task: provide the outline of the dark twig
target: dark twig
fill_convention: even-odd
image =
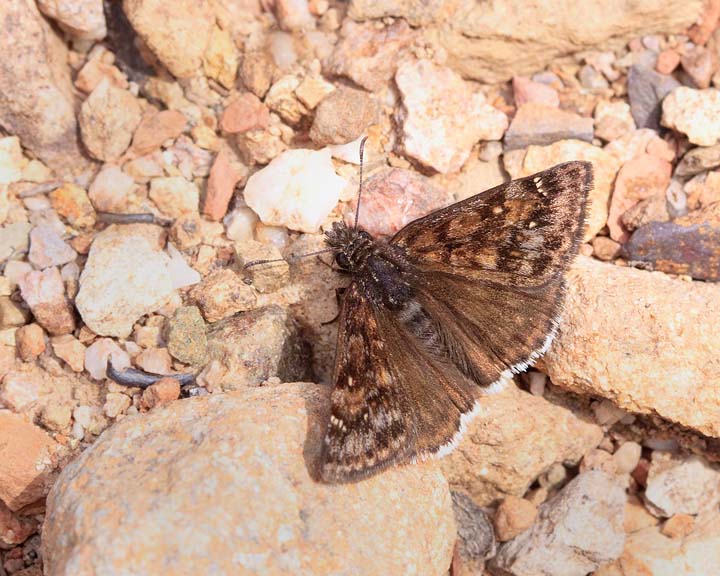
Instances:
[[[110,357],[108,357],[106,369],[106,373],[108,377],[118,384],[129,387],[135,387],[144,389],[164,378],[173,378],[178,380],[181,386],[189,385],[195,383],[195,375],[190,373],[160,375],[156,374],[152,374],[139,369],[129,368],[122,371],[116,370],[112,365]]]
[[[101,222],[112,224],[126,224],[145,223],[154,224],[162,226],[168,226],[172,225],[172,220],[160,218],[151,213],[132,213],[126,214],[122,213],[102,212],[97,212],[97,219]]]

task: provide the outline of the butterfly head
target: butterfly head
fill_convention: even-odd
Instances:
[[[373,239],[370,234],[362,230],[358,230],[354,228],[350,228],[343,222],[334,222],[331,229],[325,232],[325,241],[329,247],[333,250],[336,264],[343,270],[352,272],[358,269],[364,262],[373,244]]]

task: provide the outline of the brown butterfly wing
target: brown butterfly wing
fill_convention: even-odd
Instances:
[[[403,248],[412,265],[418,269],[418,298],[443,326],[447,326],[468,359],[474,380],[482,386],[491,386],[503,375],[522,371],[547,349],[555,333],[564,295],[564,278],[568,267],[578,251],[585,225],[587,196],[593,182],[592,165],[586,162],[568,162],[532,176],[502,185],[410,223],[393,237],[391,243]]]
[[[374,474],[390,465],[404,463],[435,452],[453,443],[461,427],[463,414],[470,412],[474,405],[473,384],[462,375],[452,363],[435,358],[424,349],[419,341],[407,333],[393,313],[372,304],[359,287],[357,282],[352,282],[344,296],[337,347],[333,391],[331,395],[331,415],[322,447],[320,476],[323,481],[333,483],[355,481]]]
[[[543,286],[564,271],[577,252],[584,232],[587,197],[593,182],[592,165],[588,162],[568,162],[534,175],[498,186],[412,222],[402,229],[389,242],[404,248],[408,256],[422,271],[446,273],[474,280],[498,283],[506,288]]]

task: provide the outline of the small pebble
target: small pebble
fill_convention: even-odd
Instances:
[[[625,474],[629,474],[635,469],[639,462],[642,449],[640,445],[635,442],[629,441],[624,443],[617,449],[613,455],[613,459],[619,472]]]
[[[141,403],[144,408],[148,410],[173,401],[178,399],[180,395],[180,386],[179,381],[175,378],[164,378],[150,386],[143,391],[141,399]]]
[[[532,525],[537,515],[537,509],[535,505],[527,500],[510,495],[506,497],[499,506],[494,518],[494,526],[497,539],[502,542],[510,540],[524,531]]]

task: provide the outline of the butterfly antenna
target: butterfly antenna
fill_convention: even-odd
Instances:
[[[281,262],[285,262],[286,260],[282,258],[278,258],[276,259],[266,259],[254,260],[247,263],[243,266],[243,270],[260,265]],[[287,259],[288,263],[294,262],[304,258],[318,255],[329,252],[333,250],[332,248],[327,248],[321,250],[309,253],[303,254]]]
[[[359,173],[359,187],[356,206],[356,211],[354,224],[354,228],[357,232],[358,225],[360,206],[361,197],[363,184],[363,166],[364,150],[365,144],[368,138],[366,135],[360,142],[359,153],[360,166]]]

